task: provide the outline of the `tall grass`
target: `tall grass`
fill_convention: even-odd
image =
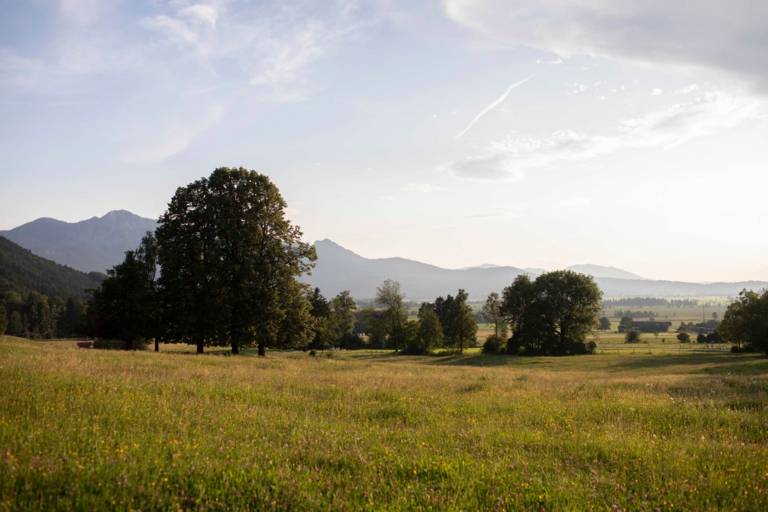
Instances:
[[[607,354],[566,358],[513,358],[475,354],[438,357],[406,357],[373,352],[334,353],[332,357],[310,357],[302,353],[273,353],[267,358],[139,352],[132,353],[77,349],[72,342],[36,342],[7,338],[0,345],[0,509],[118,509],[445,510],[592,509],[655,510],[768,510],[768,359],[723,353]]]

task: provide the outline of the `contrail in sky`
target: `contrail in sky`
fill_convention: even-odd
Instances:
[[[455,136],[456,140],[460,138],[468,132],[481,118],[494,109],[500,104],[506,100],[511,91],[527,82],[534,77],[532,75],[512,84],[500,97],[491,103],[475,116],[461,132]]]

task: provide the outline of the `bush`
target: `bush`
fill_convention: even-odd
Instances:
[[[639,335],[638,331],[633,330],[626,332],[625,338],[625,342],[628,343],[639,343],[640,339],[640,335]]]
[[[494,335],[489,335],[484,343],[482,348],[482,352],[488,354],[498,354],[504,351],[505,347],[504,348],[505,343],[502,338]]]
[[[597,346],[593,340],[588,342],[576,342],[570,343],[567,347],[566,351],[562,355],[576,355],[593,354]]]
[[[677,340],[681,343],[690,343],[691,339],[689,334],[685,332],[682,332],[677,335]]]
[[[96,339],[93,343],[93,348],[111,350],[145,350],[147,346],[146,341],[136,341],[132,342],[123,340]]]

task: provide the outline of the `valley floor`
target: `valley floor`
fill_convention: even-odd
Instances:
[[[75,342],[36,342],[6,337],[0,343],[0,509],[164,509],[227,509],[338,510],[382,509],[453,510],[583,510],[768,510],[768,358],[676,345],[643,346],[569,358],[516,358],[478,354],[414,357],[372,351],[319,353],[317,358],[301,352],[270,353],[269,357],[229,356],[222,351],[194,357],[185,347],[164,347],[164,353],[103,351],[76,348]]]

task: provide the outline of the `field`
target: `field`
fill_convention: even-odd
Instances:
[[[248,354],[233,357],[221,352],[195,357],[187,347],[163,347],[164,353],[79,350],[72,341],[36,342],[6,337],[0,344],[0,509],[143,509],[216,509],[349,510],[369,509],[468,510],[768,510],[768,358],[655,340],[630,347],[601,339],[599,354],[566,358],[516,358],[478,354],[414,357],[371,351],[319,353],[315,358],[301,352],[272,353],[263,360]]]

